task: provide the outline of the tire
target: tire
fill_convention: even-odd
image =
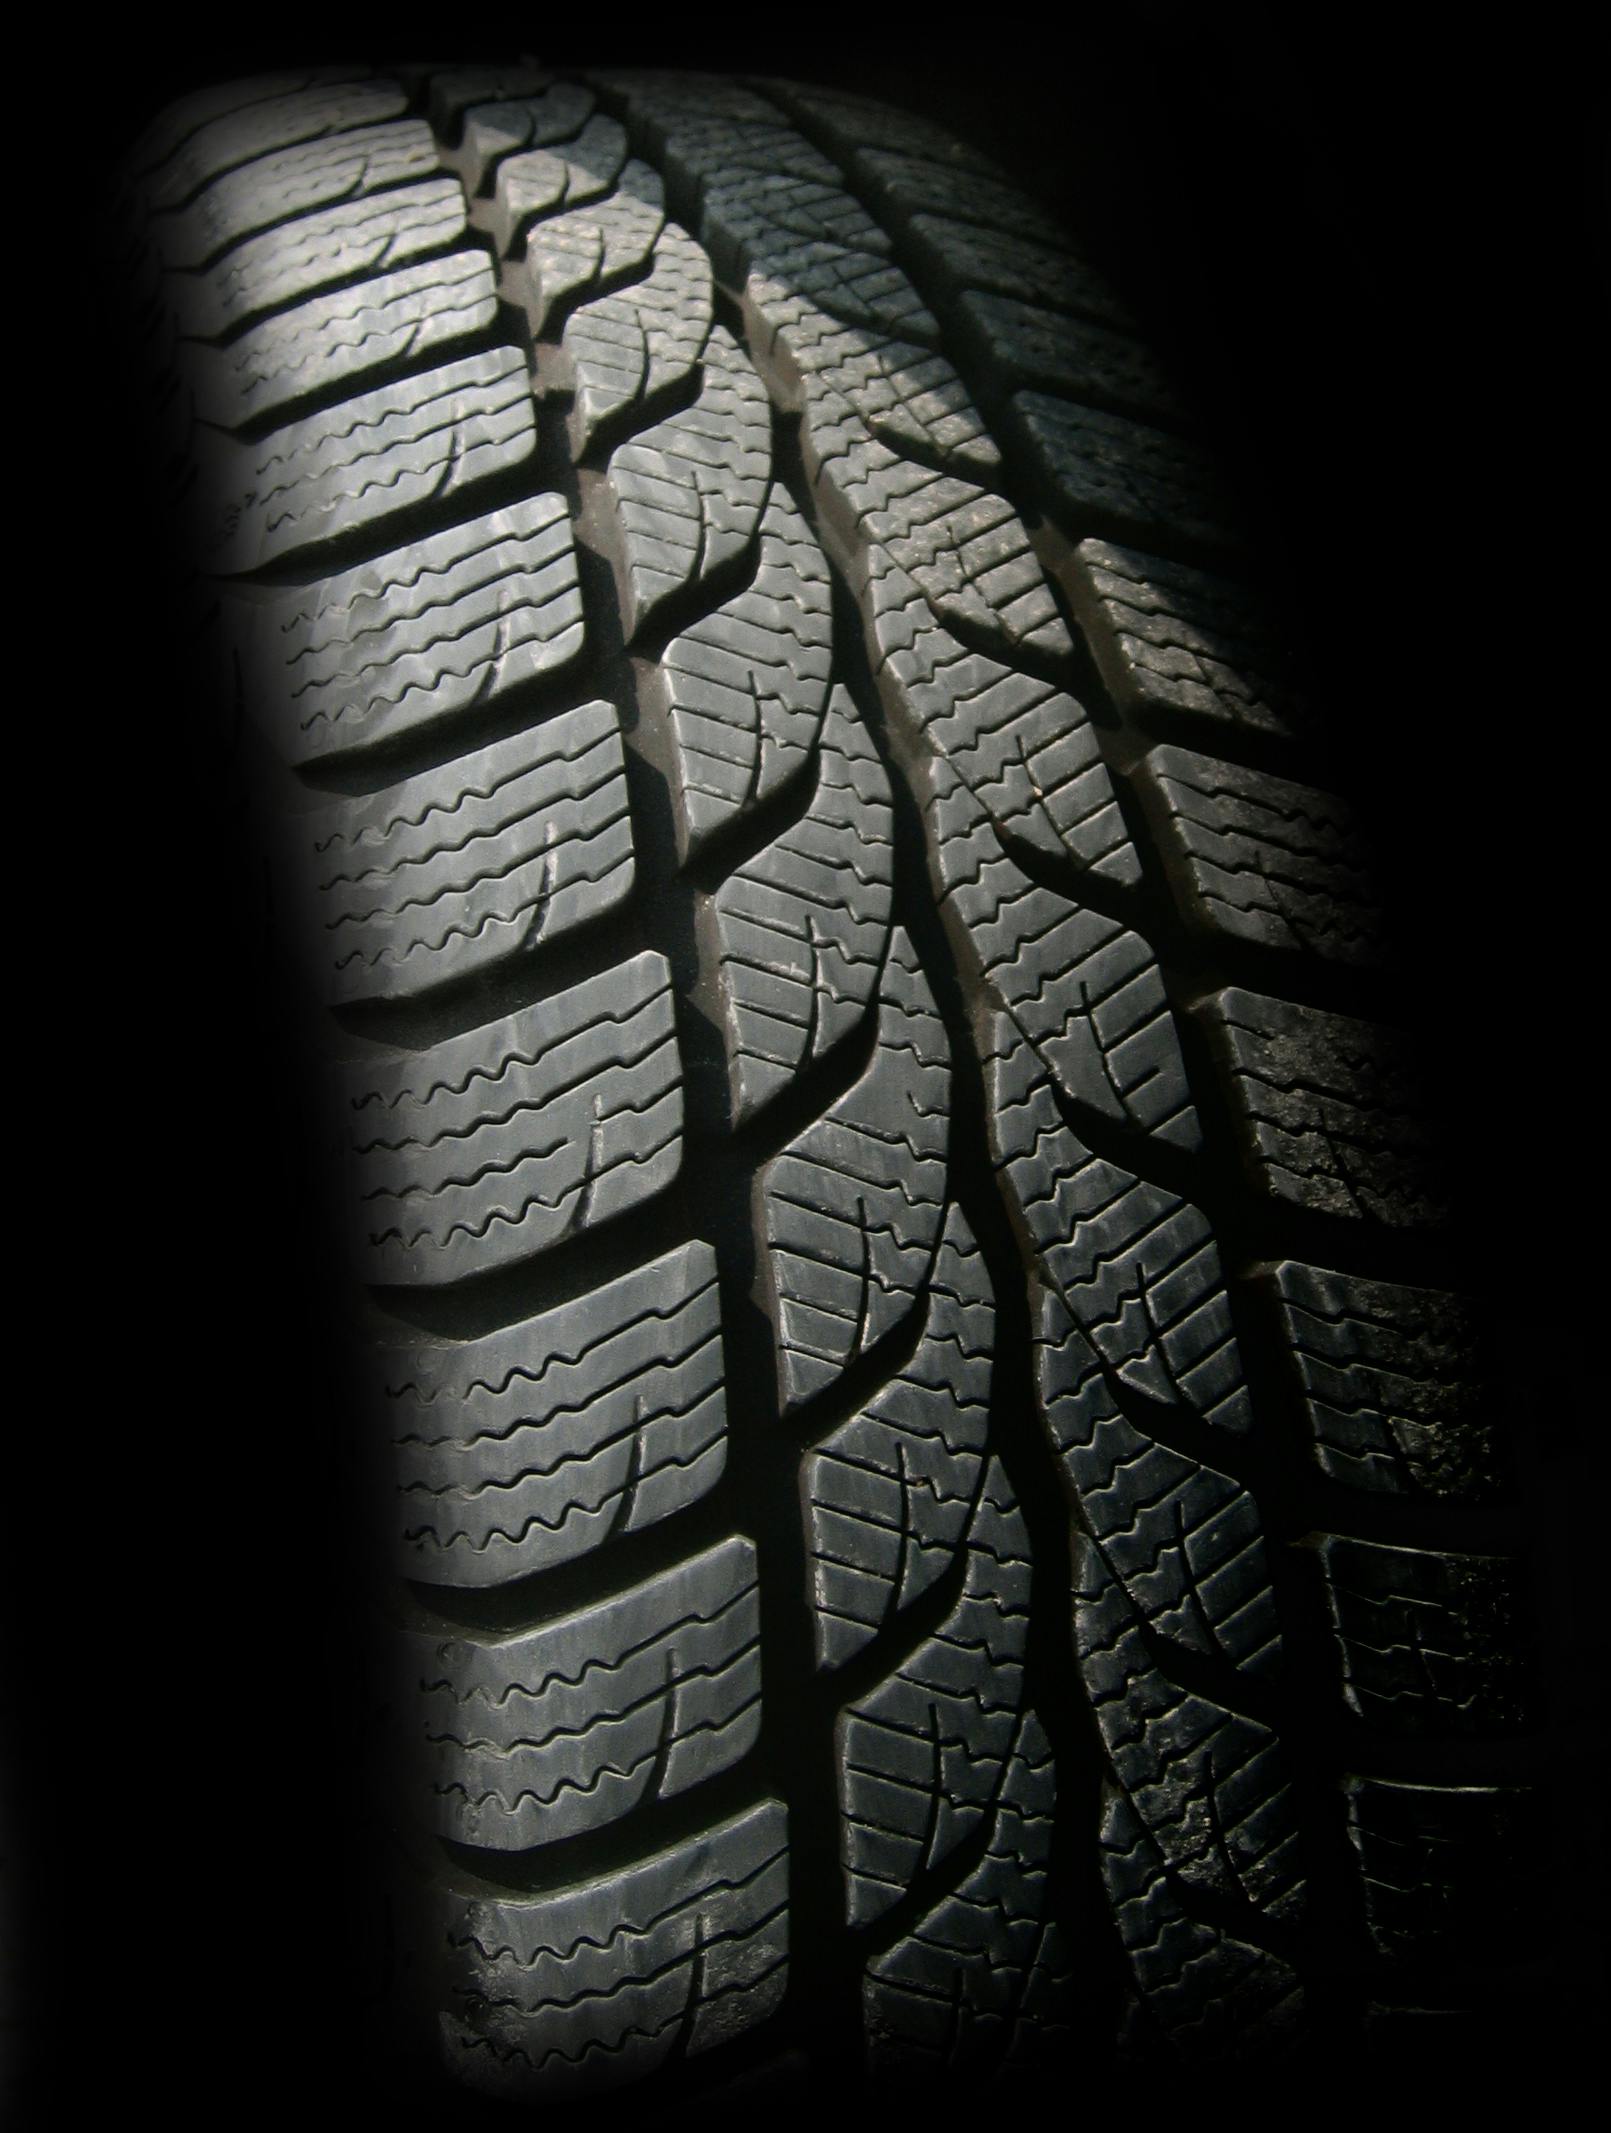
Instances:
[[[1059,223],[926,121],[834,91],[690,76],[559,77],[518,67],[246,80],[173,105],[133,159],[140,323],[215,662],[332,1121],[354,1397],[392,1449],[375,1481],[397,1714],[374,1759],[403,1802],[395,1881],[414,1954],[406,2017],[471,2088],[523,2100],[645,2082],[668,2100],[751,2084],[1029,2080],[1045,2069],[1287,2065],[1442,2044],[1497,2001],[1540,1916],[1527,1738],[1539,1718],[1509,1452],[1485,1380],[1403,963],[1321,718],[1259,588],[1260,556],[1173,383]]]

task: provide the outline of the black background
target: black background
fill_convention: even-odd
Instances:
[[[273,2109],[364,2110],[384,2070],[346,2046],[374,1977],[375,1949],[339,1896],[366,1814],[350,1782],[360,1716],[344,1693],[355,1514],[326,1442],[341,1408],[309,1240],[308,1153],[247,858],[197,766],[203,746],[144,567],[161,529],[128,445],[125,368],[103,293],[117,157],[154,111],[191,86],[312,57],[382,56],[365,40],[287,32],[205,42],[143,22],[49,66],[12,174],[45,208],[19,242],[21,388],[12,402],[28,552],[14,578],[14,942],[18,1165],[42,1157],[13,1335],[15,1437],[7,1839],[25,1898],[6,1941],[24,2011],[49,2017],[30,2092],[68,2114],[93,2085],[208,2118],[242,2096]],[[1497,15],[1138,7],[1060,10],[1056,29],[999,8],[933,28],[646,23],[632,40],[561,36],[543,58],[791,72],[903,101],[952,123],[1065,213],[1147,324],[1254,506],[1412,936],[1455,1146],[1475,1283],[1503,1346],[1532,1509],[1554,1704],[1558,1986],[1535,2047],[1553,2065],[1588,2022],[1604,1851],[1588,1802],[1606,1394],[1587,1357],[1603,1285],[1604,769],[1603,111],[1588,13]],[[542,21],[476,15],[412,40],[459,58],[541,44]]]

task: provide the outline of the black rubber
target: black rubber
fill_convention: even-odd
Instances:
[[[1407,971],[1325,733],[1258,587],[1257,552],[1180,396],[1066,231],[964,145],[907,113],[787,83],[620,73],[572,79],[511,67],[248,80],[172,107],[131,169],[141,329],[200,581],[203,657],[216,662],[340,1138],[327,1174],[351,1224],[344,1302],[366,1435],[385,1434],[398,1713],[381,1758],[400,1786],[397,1874],[416,1954],[407,2015],[469,2085],[523,2099],[643,2082],[668,2100],[765,2082],[1001,2081],[1051,2070],[1331,2063],[1461,2031],[1509,1995],[1537,1937],[1536,1679],[1512,1472],[1452,1234]]]

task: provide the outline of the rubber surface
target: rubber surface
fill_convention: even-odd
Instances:
[[[803,89],[662,77],[569,81],[510,71],[241,85],[169,114],[137,172],[151,356],[246,715],[287,802],[275,859],[340,1092],[355,1295],[377,1422],[396,1443],[394,1531],[422,1902],[446,2053],[468,2080],[503,2094],[586,2092],[682,2064],[987,2075],[1120,2053],[1271,2061],[1480,2002],[1536,1899],[1524,1874],[1493,1882],[1529,1827],[1527,1596],[1486,1515],[1510,1484],[1479,1380],[1389,928],[1315,721],[1258,598],[1235,506],[1166,380],[1065,235],[964,149],[906,115]]]

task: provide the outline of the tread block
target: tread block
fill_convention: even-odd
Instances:
[[[517,251],[532,221],[600,197],[612,189],[628,156],[625,132],[615,120],[595,112],[561,149],[538,148],[506,157],[496,166],[491,229],[498,253],[506,258]]]
[[[919,212],[908,218],[905,233],[925,271],[954,298],[968,291],[984,292],[1124,327],[1130,323],[1129,315],[1105,281],[1063,242],[1038,241],[1030,235],[993,224],[983,229],[970,220]]]
[[[1247,1429],[1251,1415],[1217,1247],[1207,1221],[1194,1205],[1090,1152],[1062,1119],[1045,1070],[1012,1025],[997,1017],[987,1077],[991,1146],[1035,1243],[1041,1269],[1073,1321],[1118,1380],[1146,1398],[1181,1407],[1234,1434]]]
[[[691,380],[711,338],[713,311],[710,265],[702,249],[677,224],[667,222],[657,233],[648,275],[616,293],[602,296],[574,310],[564,324],[556,381],[569,386],[572,397],[567,427],[573,453],[582,457],[601,425],[639,409],[652,397]],[[730,341],[714,354],[719,373],[749,367]]]
[[[1122,1791],[1113,1787],[1105,1797],[1101,1829],[1101,1871],[1144,2004],[1171,2043],[1188,2061],[1243,2058],[1267,2063],[1295,2040],[1302,2017],[1302,1988],[1298,1973],[1277,1955],[1192,1916],[1183,1906],[1163,1853]]]
[[[1284,1749],[1269,1727],[1176,1684],[1154,1661],[1139,1616],[1093,1546],[1080,1549],[1076,1580],[1075,1638],[1092,1707],[1114,1775],[1166,1866],[1182,1887],[1246,1908],[1253,1921],[1291,1921],[1306,1904],[1296,1811]]]
[[[363,1246],[372,1281],[435,1285],[519,1261],[639,1204],[670,1183],[681,1162],[682,1090],[669,970],[662,955],[649,951],[528,1009],[390,1064],[355,1073],[349,1130],[356,1157]]]
[[[1200,1145],[1200,1130],[1156,960],[1143,938],[1116,922],[1032,884],[1005,855],[975,796],[942,766],[936,773],[930,820],[938,851],[944,898],[976,956],[987,985],[1070,1099],[1113,1121],[1190,1150]]]
[[[1451,1732],[1464,1735],[1520,1730],[1534,1720],[1533,1671],[1521,1563],[1513,1558],[1387,1546],[1326,1534],[1307,1542],[1321,1573],[1349,1707],[1371,1727],[1393,1733]]]
[[[212,339],[317,294],[324,288],[400,267],[411,259],[449,249],[463,238],[468,223],[463,193],[454,179],[442,177],[341,203],[243,241],[203,273],[186,275],[172,287],[171,298],[181,334]]]
[[[805,1460],[802,1471],[818,1666],[838,1666],[866,1644],[887,1619],[921,1595],[955,1560],[979,1487],[987,1438],[994,1324],[993,1298],[984,1262],[959,1210],[951,1208],[927,1293],[925,1330],[913,1356],[854,1417],[832,1432]]]
[[[501,701],[517,686],[559,672],[582,648],[583,624],[572,533],[562,497],[548,493],[471,520],[279,598],[269,608],[252,610],[243,665],[247,685],[276,745],[295,764],[363,751]]]
[[[1088,318],[1077,318],[1008,296],[967,289],[956,298],[957,310],[973,358],[993,389],[1005,396],[1027,385],[1167,427],[1182,427],[1187,413],[1167,371],[1141,339]]]
[[[466,109],[459,142],[448,158],[473,197],[490,191],[488,182],[503,159],[524,150],[540,149],[576,137],[592,115],[597,101],[592,91],[580,84],[557,81],[530,95],[491,100]]]
[[[1019,645],[1053,656],[1068,650],[1070,641],[1022,522],[1008,501],[977,483],[912,458],[903,432],[913,418],[910,402],[902,408],[900,424],[881,414],[876,430],[844,395],[827,390],[813,395],[808,386],[802,441],[806,468],[822,514],[846,549],[881,552],[915,585],[940,625],[967,635],[981,635],[1008,661]]]
[[[1024,1718],[1009,1758],[985,1856],[956,1890],[923,1916],[921,1923],[870,1962],[862,1994],[871,2065],[878,2071],[909,2071],[920,2078],[942,2071],[978,2078],[1025,2059],[1032,2044],[1044,2052],[1067,2038],[1074,1979],[1057,1926],[1046,1921],[1055,1778],[1050,1749],[1033,1713]]]
[[[720,283],[739,292],[751,270],[813,292],[826,312],[860,327],[889,330],[903,321],[910,332],[933,335],[936,326],[909,283],[889,261],[890,239],[844,188],[836,167],[772,112],[768,123],[741,122],[666,108],[661,121],[666,172],[697,202],[699,228]]]
[[[895,930],[882,978],[876,1050],[867,1070],[845,1095],[761,1170],[757,1191],[765,1240],[764,1268],[775,1323],[780,1391],[785,1412],[836,1379],[843,1368],[904,1319],[929,1279],[944,1212],[950,1080],[947,1042],[926,981],[905,933]]]
[[[1057,222],[1015,187],[984,176],[979,170],[946,168],[933,159],[886,146],[846,143],[850,170],[882,210],[903,226],[919,213],[978,224],[993,235],[1013,235],[1061,254],[1069,249],[1068,238]],[[806,96],[789,101],[809,116],[813,109],[812,99]]]
[[[1218,476],[1196,446],[1152,425],[1024,388],[1009,397],[1006,419],[1056,506],[1081,534],[1097,529],[1127,539],[1181,539],[1208,551],[1237,549],[1242,536]]]
[[[440,1830],[456,1841],[504,1851],[546,1845],[616,1820],[645,1800],[670,1797],[732,1765],[750,1749],[759,1731],[761,1691],[756,1560],[752,1542],[735,1536],[648,1581],[533,1629],[495,1639],[466,1634],[414,1634],[409,1645]]]
[[[1272,1274],[1318,1465],[1330,1477],[1373,1491],[1477,1501],[1500,1493],[1505,1479],[1491,1418],[1486,1411],[1477,1361],[1482,1343],[1475,1308],[1465,1299],[1444,1293],[1383,1283],[1287,1261]]]
[[[307,874],[327,988],[337,1000],[405,998],[551,940],[621,904],[633,886],[633,844],[618,714],[600,699],[422,774],[321,811],[307,822]]]
[[[532,456],[537,436],[525,359],[512,348],[489,351],[383,387],[274,431],[254,444],[221,444],[227,453],[207,468],[214,506],[202,540],[211,567],[229,576],[245,573],[385,522],[407,508],[455,496],[484,478],[507,472]]]
[[[336,206],[437,175],[441,164],[435,141],[425,123],[410,118],[307,142],[259,159],[248,168],[222,176],[189,202],[181,213],[154,222],[151,235],[161,257],[170,268],[201,268],[241,240],[318,209]]]
[[[770,219],[787,222],[791,201],[814,202],[839,189],[841,182],[836,166],[789,124],[776,108],[758,103],[749,111],[720,110],[702,94],[696,103],[668,92],[663,81],[631,95],[631,117],[654,145],[658,159],[692,194],[699,195],[708,183],[730,188],[738,178],[769,194]],[[872,226],[864,215],[853,227],[870,235]],[[846,194],[839,192],[848,213],[856,207]]]
[[[1000,475],[1000,453],[973,404],[959,373],[945,356],[909,341],[843,325],[804,295],[791,277],[765,281],[752,276],[744,298],[749,312],[767,323],[766,359],[774,377],[792,399],[814,399],[822,460],[859,449],[862,432],[895,454],[940,461],[943,471],[965,478],[963,487],[945,490],[948,501],[974,495],[969,478],[992,480]],[[905,530],[910,548],[920,512]]]
[[[909,361],[927,359],[946,372],[951,368],[930,351],[942,328],[902,270],[887,257],[887,242],[870,245],[803,233],[799,225],[814,220],[823,231],[839,228],[860,238],[866,235],[846,195],[835,187],[814,188],[814,196],[800,183],[784,194],[738,179],[708,182],[701,196],[713,257],[733,284],[745,284],[746,303],[767,318],[781,306],[800,305],[815,334],[831,327],[841,348],[872,331],[910,349]]]
[[[1443,1786],[1405,1783],[1353,1776],[1344,1780],[1349,1834],[1362,1874],[1367,1929],[1378,1951],[1388,1959],[1458,1965],[1513,1964],[1542,1926],[1543,1883],[1538,1871],[1541,1801],[1531,1787],[1479,1785]]]
[[[1184,916],[1208,932],[1349,965],[1373,965],[1384,960],[1381,912],[1371,879],[1371,861],[1347,804],[1325,792],[1172,746],[1154,748],[1144,762],[1144,777],[1158,799],[1164,852],[1176,861],[1170,877]]]
[[[817,544],[783,487],[773,486],[760,522],[759,562],[752,586],[691,626],[667,646],[649,683],[669,717],[677,749],[672,770],[680,858],[698,853],[711,833],[765,801],[805,764],[818,739],[827,704],[831,666],[831,594],[828,570]]]
[[[864,559],[876,673],[896,715],[941,755],[999,830],[1053,860],[1066,860],[1119,884],[1139,882],[1140,864],[1125,828],[1095,732],[1083,705],[1056,686],[964,645],[947,630],[920,590],[886,552],[874,547]],[[936,777],[935,791],[948,794],[951,781]]]
[[[448,1344],[416,1341],[377,1353],[396,1458],[399,1555],[405,1575],[428,1582],[478,1587],[500,1584],[588,1553],[621,1532],[637,1532],[699,1499],[713,1486],[725,1465],[725,1399],[717,1270],[711,1247],[696,1241],[558,1308],[478,1339]]]
[[[759,90],[723,72],[680,70],[673,74],[651,68],[614,67],[590,72],[590,78],[619,99],[630,101],[634,120],[641,120],[658,149],[664,145],[663,123],[668,119],[679,120],[692,110],[726,126],[738,121],[777,125],[778,110]]]
[[[1398,1033],[1371,1023],[1228,987],[1195,1007],[1219,1062],[1238,1122],[1244,1158],[1261,1192],[1311,1209],[1397,1228],[1423,1228],[1437,1224],[1446,1213],[1426,1162],[1432,1146],[1431,1124],[1410,1044]]]
[[[730,874],[708,903],[726,1034],[734,1121],[746,1119],[861,1022],[878,982],[887,949],[894,859],[888,779],[874,745],[842,689],[835,689],[821,732],[816,788],[806,812],[771,844]]]
[[[1001,1466],[992,1459],[986,1468],[968,1532],[963,1590],[950,1616],[884,1682],[849,1706],[839,1724],[841,1835],[848,1921],[861,1926],[885,1913],[926,1869],[939,1863],[1000,1804],[1019,1727],[1030,1574],[1027,1533]]]
[[[573,1887],[537,1896],[460,1896],[448,1926],[450,1992],[456,2005],[443,2021],[449,2063],[473,2085],[515,2100],[585,2093],[644,2077],[679,2049],[695,2055],[759,2023],[782,1999],[787,1965],[787,1856],[785,1808],[766,1799],[755,1807],[657,1854]]]
[[[615,448],[608,465],[607,486],[619,533],[618,577],[628,637],[636,635],[668,599],[744,552],[755,538],[771,477],[771,409],[766,393],[743,351],[723,327],[715,326],[704,346],[700,388],[695,403]]]
[[[290,93],[258,100],[208,119],[190,133],[151,176],[146,187],[149,210],[157,214],[182,208],[205,186],[258,160],[306,143],[396,120],[407,109],[407,96],[394,81],[351,79],[326,79]]]
[[[659,175],[646,164],[633,158],[625,163],[609,196],[547,216],[528,230],[523,258],[512,270],[536,334],[543,334],[557,308],[612,281],[625,279],[647,271],[665,223],[663,186]]]
[[[1224,735],[1240,730],[1286,738],[1302,730],[1308,717],[1294,681],[1290,655],[1277,643],[1271,618],[1250,592],[1224,578],[1099,540],[1087,538],[1076,548],[1066,583],[1102,675],[1120,707],[1144,723],[1175,714],[1213,725]]]
[[[847,154],[868,143],[890,148],[966,179],[1000,182],[1001,172],[983,153],[915,112],[845,91],[802,86],[791,81],[765,85],[783,107],[807,116],[832,143],[837,153]]]
[[[128,167],[136,173],[150,171],[173,156],[185,142],[208,125],[259,106],[334,83],[364,80],[368,69],[330,66],[277,72],[235,79],[186,94],[170,102],[143,132],[129,156]]]
[[[223,350],[196,350],[189,367],[196,384],[195,408],[198,419],[234,430],[277,413],[302,398],[324,392],[371,371],[488,330],[498,314],[493,266],[483,252],[474,249],[410,266],[304,302],[249,329]]]
[[[1036,1359],[1037,1393],[1057,1452],[1075,1492],[1081,1524],[1089,1546],[1150,1629],[1175,1644],[1258,1678],[1279,1667],[1281,1635],[1257,1507],[1246,1488],[1218,1470],[1187,1458],[1147,1436],[1119,1411],[1090,1345],[1055,1292],[1045,1291],[1039,1302]]]
[[[809,176],[791,147],[799,139],[785,131],[765,134],[762,148],[755,128],[732,129],[727,137],[678,134],[669,167],[699,193],[703,217],[718,235],[711,254],[719,279],[739,287],[749,266],[770,272],[769,260],[792,261],[798,273],[813,274],[812,260],[835,267],[831,278],[817,281],[825,308],[834,309],[831,290],[842,287],[864,324],[877,325],[897,316],[920,319],[927,314],[908,283],[877,263],[888,260],[892,241],[878,223],[846,192],[831,165]]]
[[[787,399],[806,398],[805,456],[808,474],[848,536],[875,538],[890,548],[943,617],[952,608],[963,621],[989,634],[1053,651],[1067,650],[1068,638],[1021,523],[1006,502],[970,481],[903,456],[902,442],[980,471],[996,468],[998,454],[949,362],[908,341],[934,337],[938,327],[882,250],[861,251],[805,237],[766,220],[766,189],[750,184],[704,184],[699,232],[726,274],[746,273],[743,302],[751,344]],[[655,104],[674,155],[684,127],[695,122],[687,104],[661,98]],[[890,346],[869,348],[864,331],[846,333],[846,322],[894,336]],[[801,142],[812,177],[824,167]]]
[[[461,134],[466,114],[477,106],[538,96],[553,84],[547,70],[525,63],[447,69],[431,73],[429,85],[429,113],[434,131],[454,139]]]

